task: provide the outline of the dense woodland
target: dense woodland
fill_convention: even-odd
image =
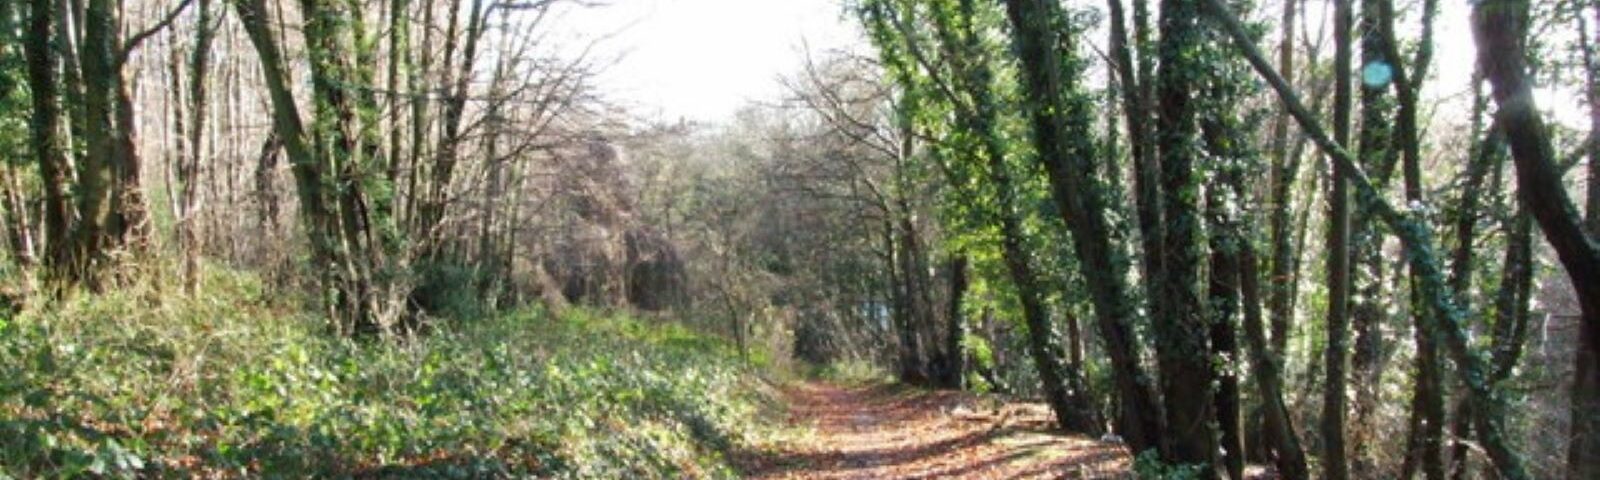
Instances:
[[[591,52],[607,34],[564,35],[564,14],[609,5],[585,0],[0,0],[0,476],[437,476],[716,477],[742,474],[727,462],[753,435],[781,377],[875,371],[914,388],[961,390],[1047,404],[1056,429],[1126,446],[1128,476],[1245,479],[1247,468],[1286,478],[1600,478],[1600,2],[1589,0],[1231,0],[843,0],[837,11],[860,29],[860,48],[797,53],[780,97],[752,103],[724,122],[659,121],[635,114],[597,85],[607,60]]]

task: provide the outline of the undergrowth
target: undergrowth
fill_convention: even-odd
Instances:
[[[810,377],[845,385],[869,385],[894,382],[894,377],[881,367],[869,361],[856,359],[846,359],[815,366],[805,373]]]
[[[425,337],[391,341],[352,341],[328,335],[323,322],[269,293],[257,280],[245,274],[211,271],[204,292],[186,296],[156,284],[135,285],[98,295],[78,295],[50,304],[30,304],[10,319],[0,312],[0,477],[500,477],[643,478],[731,477],[726,454],[745,442],[758,412],[760,382],[726,343],[665,322],[575,310],[557,317],[533,309],[456,322]]]

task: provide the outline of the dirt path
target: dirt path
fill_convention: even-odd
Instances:
[[[1076,478],[1129,478],[1127,452],[1119,445],[1099,442],[1084,437],[1050,433],[1049,412],[1040,404],[1000,404],[958,392],[930,392],[885,386],[848,387],[816,382],[792,385],[783,392],[790,404],[788,423],[802,432],[768,447],[766,451],[744,460],[750,479],[877,479],[968,478],[991,479]]]

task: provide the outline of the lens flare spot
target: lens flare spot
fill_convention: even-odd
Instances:
[[[1375,88],[1387,85],[1392,79],[1393,75],[1393,71],[1390,65],[1382,61],[1374,61],[1365,65],[1362,70],[1362,79],[1365,85]]]

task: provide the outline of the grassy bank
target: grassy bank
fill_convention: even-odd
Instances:
[[[453,323],[430,336],[399,342],[354,342],[327,335],[322,322],[275,298],[251,277],[214,271],[204,293],[185,297],[150,284],[28,308],[0,321],[0,476],[222,477],[303,476],[672,478],[733,476],[725,453],[743,443],[758,412],[760,382],[727,344],[667,323],[577,311],[557,317],[530,310]]]

